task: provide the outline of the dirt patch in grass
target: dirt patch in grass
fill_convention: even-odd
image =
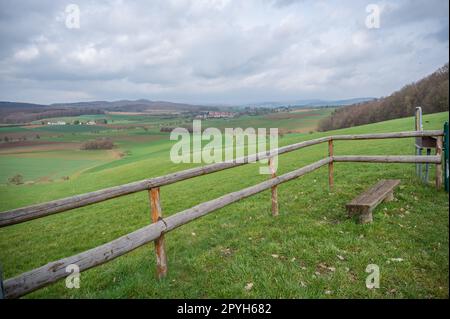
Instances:
[[[112,149],[114,150],[109,150],[107,151],[110,157],[114,159],[119,159],[125,156],[125,153],[122,151],[118,149]]]

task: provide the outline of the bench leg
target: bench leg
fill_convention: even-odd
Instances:
[[[348,208],[347,209],[348,215],[350,218],[354,216],[358,216],[359,223],[363,224],[372,222],[373,221],[372,210],[369,208],[364,208],[350,207]]]
[[[394,195],[393,190],[390,192],[389,192],[384,200],[384,202],[389,202],[393,200],[394,200]]]
[[[368,209],[361,211],[361,214],[359,216],[359,223],[363,224],[370,223],[373,221],[372,210]]]
[[[361,210],[357,208],[347,208],[348,217],[350,218],[352,217],[360,214]]]

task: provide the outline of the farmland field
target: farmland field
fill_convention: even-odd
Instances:
[[[187,117],[140,114],[108,114],[103,114],[62,117],[35,121],[31,125],[19,127],[0,127],[0,156],[0,183],[7,183],[8,179],[18,174],[22,175],[25,182],[33,183],[59,180],[63,177],[72,177],[86,171],[96,171],[108,167],[114,167],[146,158],[163,145],[166,149],[169,142],[168,133],[160,133],[160,126],[168,126],[172,127],[192,125],[192,118]],[[231,119],[209,119],[201,121],[203,128],[216,127],[222,130],[227,127],[259,127],[263,128],[278,127],[281,132],[309,132],[315,129],[319,120],[328,115],[332,109],[309,109],[299,113],[288,112],[254,116],[242,116]],[[83,142],[101,138],[111,138],[116,145],[115,151],[83,151],[79,149]],[[108,125],[44,125],[40,123],[63,121],[67,123],[72,123],[76,121],[85,122],[106,119]],[[8,143],[3,142],[5,137],[9,139]]]
[[[264,192],[219,210],[203,218],[190,223],[166,235],[169,273],[166,279],[159,281],[155,278],[155,260],[153,245],[149,244],[101,266],[81,273],[81,289],[67,289],[62,281],[28,295],[27,298],[336,298],[448,298],[448,235],[448,193],[417,181],[414,164],[364,164],[336,163],[335,168],[335,191],[329,192],[326,167],[279,187],[280,216],[273,218],[270,214],[270,192]],[[0,185],[0,211],[73,195],[182,170],[195,164],[173,164],[168,157],[173,142],[150,123],[147,132],[139,127],[122,130],[100,127],[94,131],[72,131],[64,126],[57,132],[40,131],[36,128],[24,129],[31,135],[41,132],[41,140],[78,144],[98,136],[111,136],[124,156],[116,158],[105,151],[86,153],[88,163],[71,164],[56,170],[72,177],[68,180],[18,185]],[[141,192],[90,206],[0,229],[0,258],[6,279],[47,263],[98,246],[146,225],[150,222],[147,193]],[[162,187],[161,192],[163,215],[168,216],[202,202],[265,180],[267,176],[258,174],[259,164],[251,164]],[[412,117],[324,133],[308,133],[314,127],[308,120],[319,115],[284,119],[282,113],[249,119],[223,120],[208,120],[205,126],[278,127],[293,131],[280,138],[280,146],[332,134],[389,132],[412,130],[414,124]],[[382,178],[396,178],[402,180],[393,202],[381,204],[375,212],[373,224],[361,225],[346,218],[345,203]],[[335,155],[354,154],[414,154],[413,139],[391,139],[370,141],[339,141],[335,143]],[[44,158],[56,160],[56,153],[61,153],[67,163],[84,159],[75,157],[81,150],[45,152],[5,154],[0,154],[3,181],[12,174],[22,173],[26,179],[35,180],[40,174],[26,170],[31,161]],[[280,156],[278,174],[283,174],[327,156],[327,146],[322,144]],[[381,274],[380,289],[368,290],[365,285],[366,267],[370,264],[378,264]],[[441,129],[448,116],[447,112],[424,116],[424,129]],[[40,164],[43,176],[51,176],[57,162],[44,162]],[[11,132],[7,134],[25,134],[23,129]],[[296,121],[309,128],[302,132]],[[250,283],[254,284],[252,289],[244,289]]]

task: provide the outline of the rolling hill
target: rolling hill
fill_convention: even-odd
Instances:
[[[448,70],[449,66],[448,63],[432,74],[418,81],[405,86],[400,90],[387,97],[336,109],[329,118],[322,120],[318,128],[322,131],[343,128],[372,123],[414,115],[415,107],[421,106],[424,114],[449,111],[449,75]]]

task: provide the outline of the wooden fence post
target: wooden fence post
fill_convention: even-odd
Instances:
[[[161,236],[154,241],[155,245],[156,258],[157,264],[157,277],[160,279],[166,276],[167,272],[167,258],[165,248],[164,236],[162,233]],[[151,215],[152,223],[156,222],[162,218],[161,208],[160,201],[160,187],[150,188],[149,192],[151,211]]]
[[[437,189],[440,189],[442,185],[442,178],[443,174],[442,169],[442,161],[441,159],[441,163],[436,164],[436,171],[435,169],[436,177],[435,183]],[[436,147],[436,155],[440,157],[442,160],[442,153],[443,141],[442,136],[437,136]]]
[[[279,212],[278,205],[277,186],[273,186],[272,188],[271,186],[271,195],[272,211],[272,215],[274,216],[278,216]],[[271,173],[271,177],[273,178],[276,177],[276,174],[274,162],[274,157],[270,157],[269,160],[269,168]]]
[[[329,180],[329,188],[330,192],[332,192],[334,188],[334,172],[333,159],[328,165],[329,170],[328,174]],[[328,155],[332,160],[333,158],[333,141],[330,137],[330,139],[328,142]]]

